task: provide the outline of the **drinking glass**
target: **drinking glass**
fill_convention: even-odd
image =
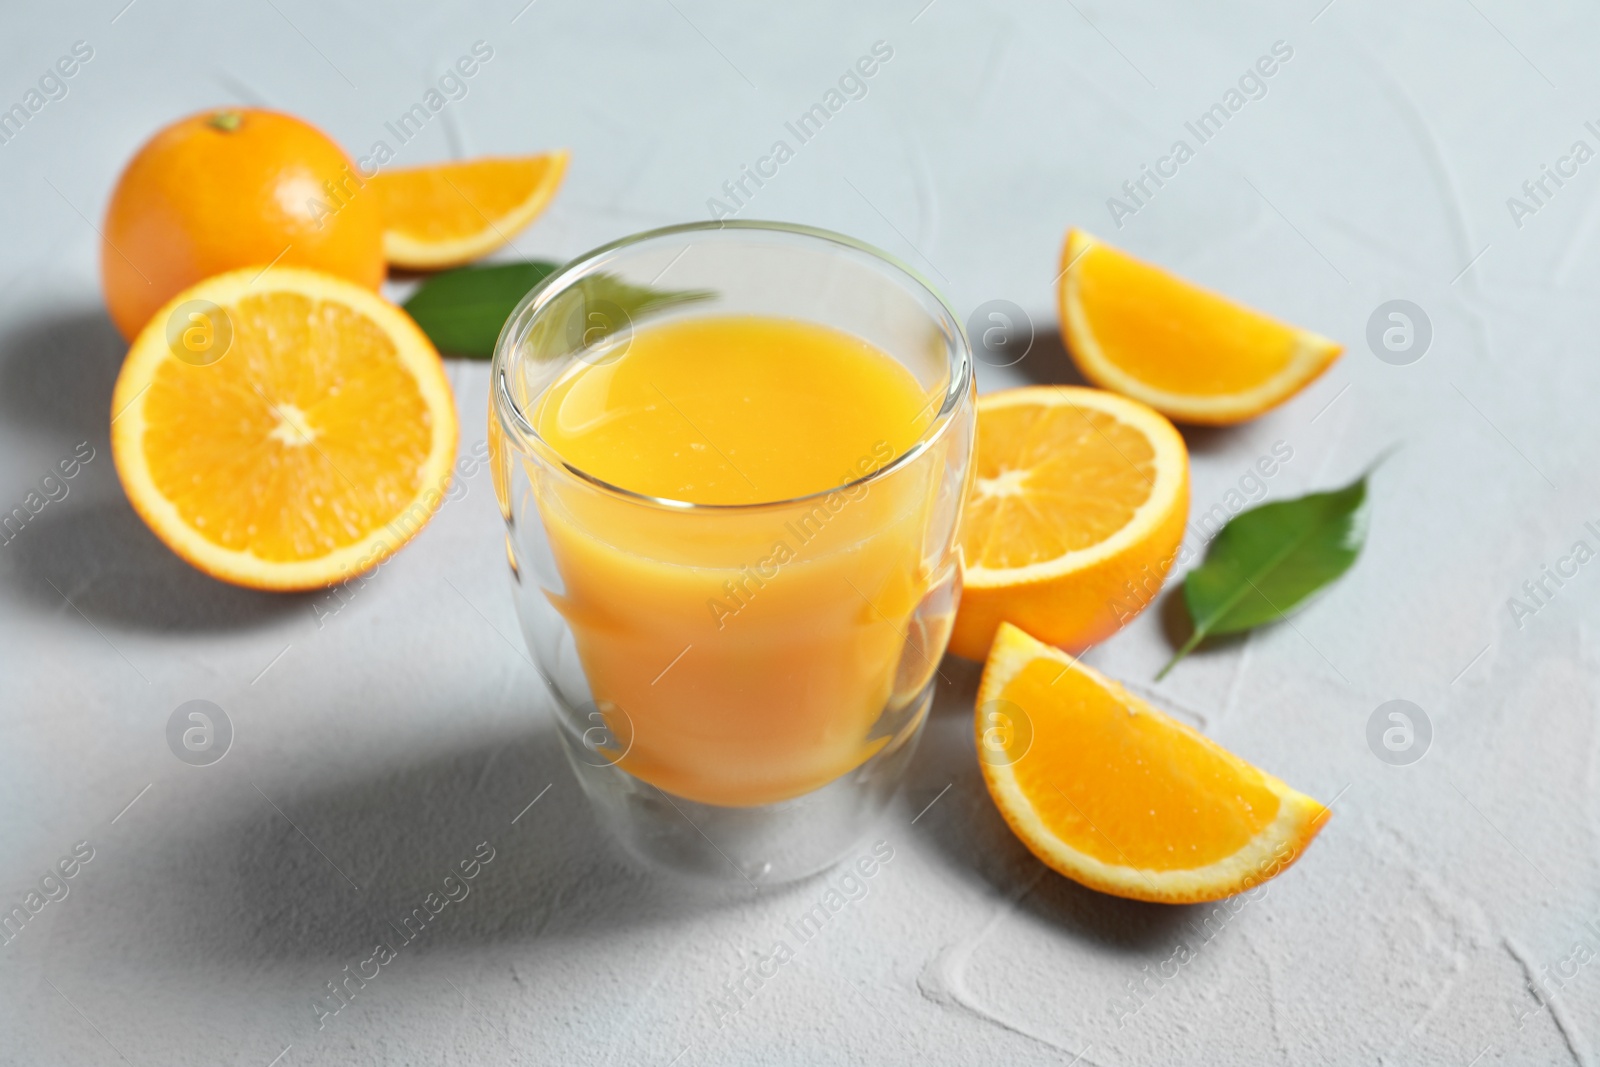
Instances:
[[[806,876],[833,864],[863,836],[894,797],[926,718],[961,590],[956,532],[971,467],[975,395],[969,346],[951,307],[916,272],[883,252],[839,234],[789,224],[740,221],[676,226],[632,236],[592,251],[553,273],[523,299],[500,333],[492,369],[489,421],[491,460],[520,626],[550,699],[565,753],[601,821],[632,853],[655,864],[720,880],[776,883]],[[813,322],[856,336],[899,362],[925,391],[926,430],[903,454],[866,457],[839,485],[799,498],[735,506],[651,498],[602,481],[565,460],[535,431],[539,401],[564,374],[624,356],[635,329],[699,315],[743,315]],[[852,382],[840,380],[837,402],[851,404]]]

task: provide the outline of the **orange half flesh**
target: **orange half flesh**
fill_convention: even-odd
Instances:
[[[371,568],[411,538],[437,509],[447,488],[458,434],[454,403],[438,354],[409,317],[370,291],[325,273],[294,268],[248,269],[215,276],[181,293],[142,330],[123,365],[113,396],[112,446],[115,464],[130,501],[158,537],[189,563],[218,579],[259,589],[293,590],[329,585]],[[214,361],[199,352],[180,359],[173,337],[204,337],[226,347]],[[176,317],[197,334],[167,329]]]
[[[980,396],[975,469],[960,527],[965,587],[950,645],[955,654],[980,661],[987,654],[1000,623],[1010,622],[1057,646],[1078,652],[1117,631],[1149,604],[1174,559],[1188,514],[1188,456],[1181,436],[1167,419],[1143,404],[1103,390],[1035,385]]]

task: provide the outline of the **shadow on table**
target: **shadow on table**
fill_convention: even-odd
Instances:
[[[115,475],[109,441],[112,390],[127,347],[98,306],[28,321],[0,336],[0,419],[28,434],[48,434],[70,457],[81,442],[93,450],[74,478],[61,482],[67,495],[47,503],[19,529],[9,528],[1,548],[11,566],[0,569],[0,587],[49,611],[65,608],[64,597],[91,620],[132,628],[214,631],[224,627],[256,625],[290,611],[305,611],[304,598],[253,592],[208,578],[181,560],[160,542],[130,507]],[[41,467],[15,500],[5,501],[0,510],[7,515],[52,468]]]
[[[277,757],[252,762],[243,750],[186,778],[159,782],[155,791],[123,821],[145,830],[94,864],[96,880],[70,936],[91,943],[113,943],[137,926],[141,945],[157,945],[166,965],[220,960],[301,961],[332,968],[367,957],[380,937],[406,956],[450,952],[462,947],[589,939],[670,923],[696,911],[728,905],[755,895],[748,887],[706,887],[643,869],[625,857],[596,823],[551,727],[541,726],[502,741],[429,752],[380,768],[319,765],[314,777],[298,777]],[[329,708],[327,742],[338,743],[340,712]],[[481,863],[474,879],[460,878],[461,861]],[[237,747],[247,744],[249,720],[242,719]]]
[[[705,885],[644,868],[625,856],[593,816],[548,724],[463,746],[430,748],[424,737],[405,755],[386,762],[342,758],[347,710],[334,702],[322,714],[324,757],[252,753],[251,737],[269,733],[272,701],[237,712],[235,750],[217,764],[162,774],[148,796],[94,841],[104,852],[74,900],[72,923],[52,936],[61,955],[102,957],[139,929],[137,968],[181,968],[226,961],[299,964],[318,971],[365,959],[381,937],[409,956],[560,942],[567,953],[598,938],[661,936],[695,915],[817,893],[813,882],[759,892],[741,884]],[[888,829],[886,836],[921,835],[942,855],[953,876],[982,883],[999,899],[1017,899],[1017,909],[1077,940],[1132,954],[1170,949],[1190,909],[1137,903],[1097,894],[1042,869],[1004,825],[980,783],[972,743],[971,697],[943,702],[930,723],[909,782],[914,811],[953,781],[951,790],[905,831]],[[445,904],[447,876],[493,850],[461,900]],[[414,730],[419,713],[397,708],[396,716]]]
[[[916,759],[907,790],[913,814],[950,782],[949,793],[918,819],[912,830],[939,848],[954,871],[986,886],[998,900],[1016,898],[1017,909],[1077,940],[1132,954],[1171,949],[1185,924],[1194,919],[1197,908],[1139,902],[1095,892],[1045,868],[1013,834],[994,805],[981,778],[975,744],[974,697],[981,666],[947,656],[940,670],[954,685],[942,685]]]
[[[47,506],[3,548],[15,566],[0,571],[0,588],[47,610],[76,608],[92,621],[108,622],[120,628],[213,633],[222,629],[260,625],[293,612],[309,613],[307,602],[317,594],[267,593],[241,588],[213,579],[184,562],[155,537],[116,489],[119,498],[69,507],[73,498]]]
[[[0,335],[0,418],[20,426],[47,430],[75,441],[89,439],[97,448],[107,440],[113,385],[128,347],[100,308],[86,306],[16,323]]]
[[[1010,370],[1032,385],[1090,386],[1071,358],[1060,333],[1053,329],[1040,329],[1035,334],[1032,344],[1022,358],[1009,366]],[[980,352],[976,356],[980,379],[985,372],[987,356]]]

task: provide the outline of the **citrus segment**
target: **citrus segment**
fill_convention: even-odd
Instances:
[[[518,157],[494,157],[383,172],[370,180],[384,216],[384,250],[389,263],[407,269],[437,269],[467,263],[505,244],[545,209],[563,180],[569,154],[564,150],[546,154]]]
[[[1103,391],[1083,388],[1037,386],[980,396],[974,476],[960,527],[965,587],[951,643],[952,652],[982,660],[1001,621],[1010,621],[1059,646],[1078,651],[1112,634],[1152,600],[1173,560],[1187,516],[1188,492],[1187,452],[1181,437],[1165,418],[1141,404]]]
[[[977,729],[984,781],[1009,826],[1036,856],[1057,872],[1103,892],[1150,901],[1181,903],[1220,899],[1260,884],[1295,861],[1328,818],[1329,810],[1126,691],[1123,687],[1008,624],[999,633],[979,687]],[[1003,727],[1006,740],[1025,732],[1029,743],[1008,747],[996,732]]]
[[[1256,416],[1293,395],[1325,370],[1343,349],[1331,340],[1283,323],[1185,281],[1073,229],[1065,242],[1059,297],[1061,320],[1071,353],[1083,374],[1096,384],[1140,400],[1179,421],[1209,424],[1231,424]]]
[[[182,293],[141,332],[123,366],[113,398],[112,446],[117,469],[134,507],[162,540],[187,561],[217,578],[256,588],[287,590],[326,586],[372,567],[414,535],[441,502],[454,454],[457,430],[453,401],[436,352],[412,321],[376,295],[332,276],[306,270],[253,268],[217,276]],[[219,358],[198,358],[170,341],[168,319],[195,320],[223,350]]]

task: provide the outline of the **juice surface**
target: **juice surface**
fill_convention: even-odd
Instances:
[[[886,708],[909,705],[932,668],[922,660],[910,680],[901,667],[915,611],[930,587],[926,521],[943,463],[915,462],[866,486],[838,487],[886,465],[916,442],[934,416],[930,394],[897,361],[858,338],[816,324],[762,317],[705,317],[640,328],[619,358],[578,366],[549,390],[534,415],[536,430],[568,462],[598,480],[645,495],[702,504],[747,504],[812,499],[735,512],[674,510],[620,499],[567,479],[547,478],[536,491],[560,587],[544,593],[570,625],[583,672],[629,772],[671,793],[705,803],[744,806],[772,803],[808,792],[855,768],[886,741],[871,732]]]
[[[913,444],[927,424],[928,397],[904,366],[863,340],[820,325],[785,319],[729,316],[688,319],[641,329],[616,360],[578,367],[548,391],[535,419],[538,432],[567,462],[608,483],[646,495],[701,504],[743,504],[780,501],[833,488],[860,476],[859,460],[870,456],[878,467]]]

